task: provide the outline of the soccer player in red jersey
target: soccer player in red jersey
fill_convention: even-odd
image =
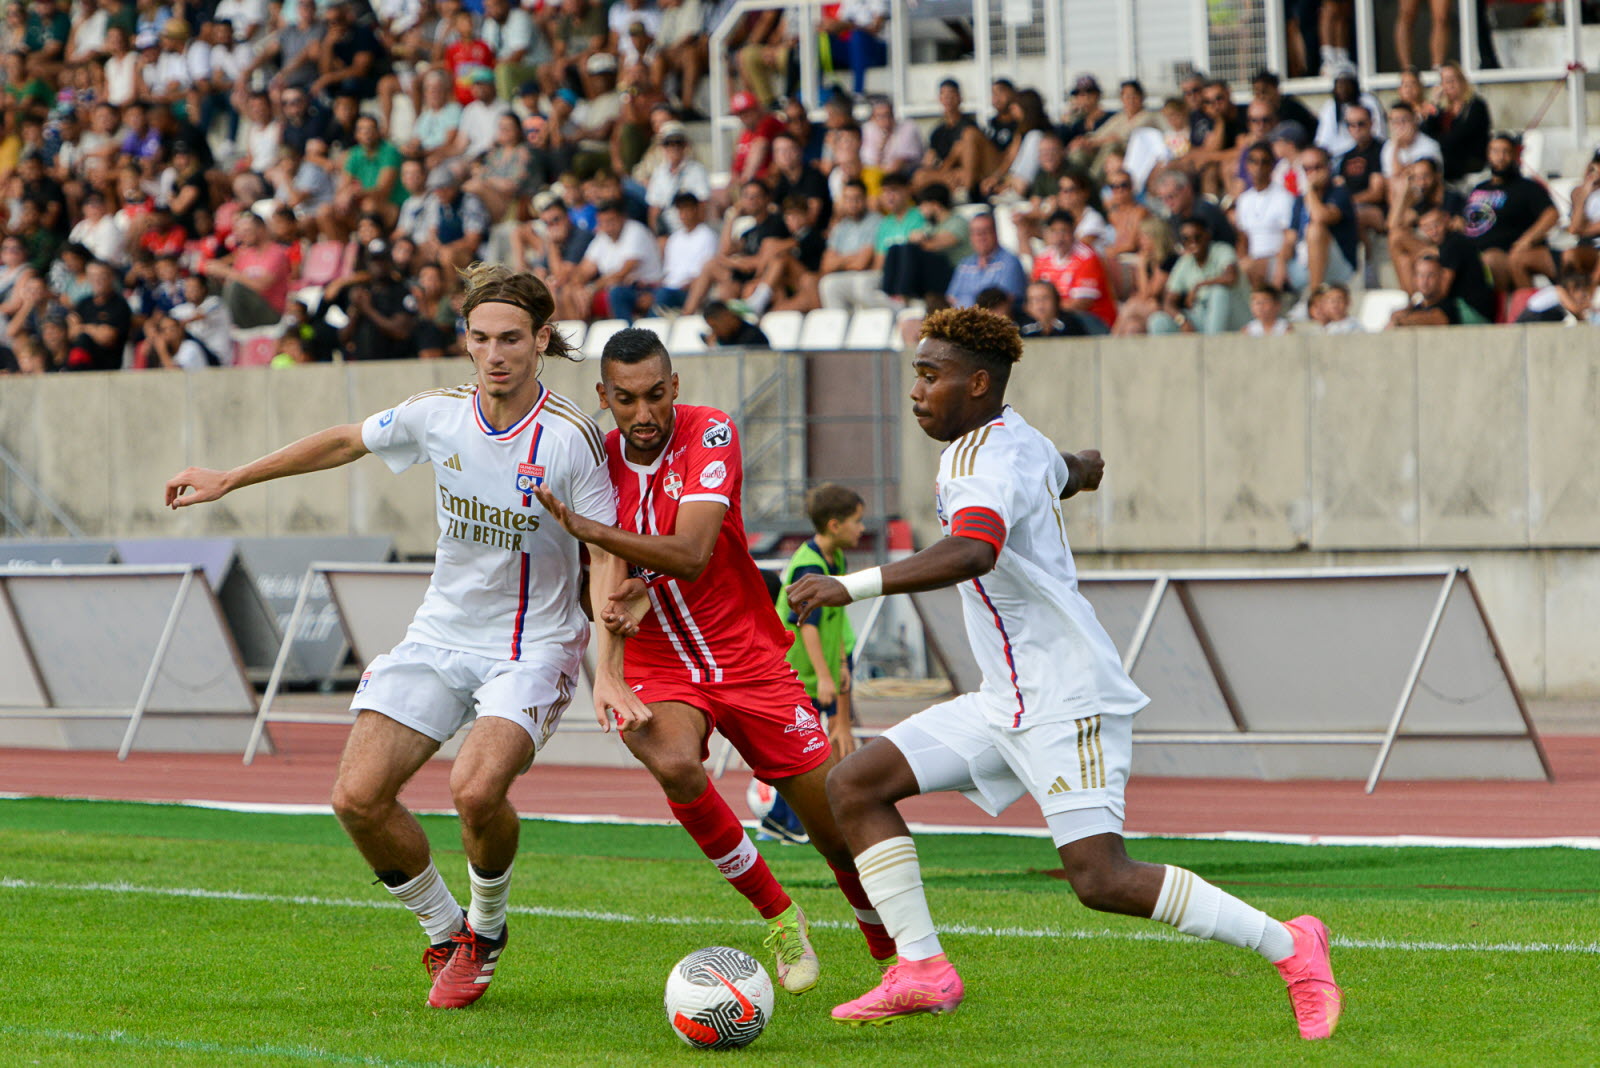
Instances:
[[[779,983],[795,994],[816,984],[819,963],[809,943],[805,916],[784,891],[703,768],[712,728],[726,736],[760,779],[773,785],[799,816],[814,846],[827,858],[877,960],[890,961],[895,947],[868,901],[828,805],[824,783],[833,760],[825,728],[785,656],[792,638],[778,618],[746,542],[741,513],[742,469],[738,436],[728,416],[714,408],[677,404],[678,381],[663,343],[649,330],[627,329],[612,337],[602,353],[600,395],[618,425],[605,439],[620,525],[611,527],[576,515],[547,491],[537,491],[542,504],[573,536],[631,562],[634,580],[612,600],[611,624],[626,634],[624,678],[653,713],[650,722],[621,736],[662,787],[674,815],[723,874],[770,923],[767,944],[775,953]],[[621,604],[642,589],[649,602],[641,617],[618,618]]]

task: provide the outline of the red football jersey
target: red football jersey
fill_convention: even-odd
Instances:
[[[737,432],[726,414],[711,407],[676,404],[671,438],[654,463],[646,467],[626,461],[620,431],[613,429],[606,438],[610,474],[617,493],[618,524],[633,533],[673,534],[680,505],[696,501],[718,501],[728,506],[707,570],[691,583],[634,566],[632,573],[648,582],[651,609],[625,647],[625,670],[630,678],[663,674],[699,683],[766,679],[791,672],[785,658],[793,637],[778,619],[765,584],[749,552],[741,511],[742,463]]]

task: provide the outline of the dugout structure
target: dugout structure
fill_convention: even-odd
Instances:
[[[0,568],[0,745],[64,748],[114,748],[124,760],[139,737],[153,748],[183,751],[238,751],[258,706],[239,653],[202,568],[196,565],[148,566],[94,565]]]
[[[1143,774],[1204,777],[1365,779],[1369,794],[1381,779],[1552,779],[1548,760],[1467,568],[1220,571],[1085,572],[1078,584],[1121,653],[1125,668],[1152,701],[1134,720],[1135,770]],[[912,596],[934,654],[959,691],[976,690],[981,678],[966,641],[957,593],[946,590]]]

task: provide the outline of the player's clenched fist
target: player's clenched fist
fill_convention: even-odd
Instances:
[[[813,609],[827,607],[841,607],[852,603],[852,598],[845,586],[836,579],[817,574],[808,574],[787,588],[787,597],[791,611],[797,619],[805,619]]]
[[[174,509],[194,504],[215,500],[228,493],[227,472],[190,466],[172,478],[165,485],[165,505]]]

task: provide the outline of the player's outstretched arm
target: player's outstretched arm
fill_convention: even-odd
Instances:
[[[621,557],[630,563],[685,581],[697,580],[709,563],[728,506],[715,501],[691,501],[679,509],[674,533],[666,535],[644,535],[599,523],[576,514],[543,486],[533,491],[543,506],[573,537]]]
[[[328,469],[352,462],[369,452],[362,438],[362,424],[348,424],[333,427],[314,433],[268,455],[229,471],[190,467],[169,479],[165,486],[165,504],[173,509],[215,500],[236,489],[272,479]]]
[[[609,732],[614,723],[621,732],[636,729],[651,719],[651,712],[626,683],[623,662],[625,639],[612,632],[603,622],[596,630],[597,667],[593,690],[596,717],[604,732]],[[599,548],[591,551],[590,590],[594,605],[607,605],[627,577],[625,561]]]
[[[987,574],[995,565],[999,553],[989,542],[952,534],[907,558],[888,565],[837,578],[814,574],[806,575],[788,588],[788,602],[793,612],[802,618],[812,610],[821,607],[838,607],[873,596],[924,591],[952,586]]]
[[[1097,490],[1103,476],[1105,464],[1100,452],[1094,448],[1075,453],[1061,453],[1068,470],[1068,480],[1060,495],[1060,499],[1067,499],[1080,492],[1087,492]]]

